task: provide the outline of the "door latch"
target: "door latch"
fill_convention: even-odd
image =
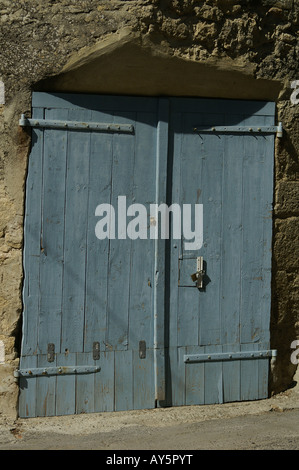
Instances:
[[[195,282],[196,282],[196,286],[198,289],[202,289],[203,287],[203,280],[205,273],[204,269],[203,268],[203,257],[197,257],[196,262],[197,260],[197,271],[193,274],[191,276],[192,281]]]

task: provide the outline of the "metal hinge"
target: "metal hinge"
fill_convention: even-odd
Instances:
[[[87,122],[67,121],[57,120],[35,119],[31,119],[27,118],[23,113],[19,122],[20,127],[34,127],[43,128],[64,129],[94,131],[100,132],[121,133],[128,133],[132,134],[134,131],[134,126],[130,124],[101,123],[95,122]]]
[[[99,372],[102,368],[95,366],[59,366],[57,367],[35,368],[22,369],[14,371],[14,377],[26,377],[47,376],[59,375],[78,374],[85,374]]]
[[[192,131],[199,133],[238,133],[261,134],[276,134],[277,137],[281,138],[283,134],[283,129],[282,124],[283,123],[279,122],[278,126],[214,126],[212,127],[208,126],[204,126],[194,127]]]
[[[260,351],[254,351],[232,352],[222,353],[204,354],[200,354],[184,355],[184,363],[201,362],[222,361],[227,360],[231,360],[254,359],[260,359],[270,357],[277,357],[277,350],[262,350]]]

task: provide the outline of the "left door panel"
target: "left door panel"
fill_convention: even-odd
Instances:
[[[70,100],[68,96],[36,93],[33,98],[33,119],[68,121],[132,125],[135,131],[131,133],[39,128],[32,130],[32,149],[29,159],[26,193],[24,246],[23,335],[20,368],[20,392],[19,413],[21,417],[45,416],[138,408],[150,408],[155,406],[153,355],[154,241],[149,238],[132,240],[127,231],[127,210],[130,205],[132,217],[139,208],[131,205],[138,203],[147,209],[148,218],[145,229],[149,228],[149,206],[155,202],[156,153],[157,143],[157,99],[132,99],[109,97],[80,97]],[[96,208],[102,204],[111,205],[110,220],[116,232],[100,240],[94,232],[97,223]],[[140,354],[140,343],[145,351]]]

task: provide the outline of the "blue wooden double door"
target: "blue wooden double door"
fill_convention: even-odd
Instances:
[[[32,147],[29,159],[26,192],[24,240],[23,332],[20,365],[18,372],[20,388],[19,413],[21,417],[45,416],[201,404],[260,399],[268,396],[271,255],[273,155],[274,137],[272,130],[275,108],[273,103],[187,98],[157,98],[34,93],[32,107]]]

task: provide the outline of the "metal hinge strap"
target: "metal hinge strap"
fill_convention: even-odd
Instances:
[[[59,367],[54,367],[23,369],[17,370],[13,373],[15,377],[26,377],[47,376],[57,375],[78,374],[83,374],[99,372],[102,368],[95,366],[57,366]]]
[[[259,351],[255,351],[233,352],[222,353],[202,354],[184,355],[184,363],[201,362],[207,362],[216,361],[231,360],[254,359],[260,359],[270,357],[276,357],[278,351],[274,350],[263,350]]]
[[[239,133],[260,134],[264,134],[266,133],[271,134],[275,134],[279,137],[282,137],[283,130],[281,121],[278,126],[215,126],[211,127],[205,126],[194,127],[192,131],[199,133]]]
[[[68,121],[56,120],[36,119],[32,119],[26,118],[23,113],[19,122],[19,126],[26,127],[51,128],[58,129],[82,130],[91,131],[118,133],[134,133],[134,126],[130,124],[101,123],[95,122],[86,122]]]

